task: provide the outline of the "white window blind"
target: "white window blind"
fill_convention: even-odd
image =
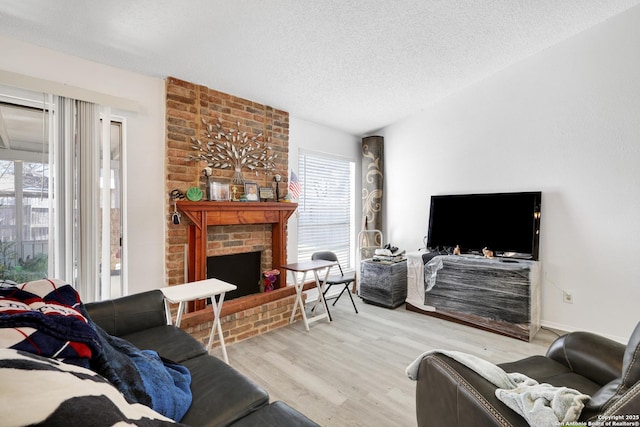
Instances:
[[[321,154],[301,151],[299,158],[299,165],[298,174],[302,189],[298,202],[298,260],[303,261],[311,259],[311,255],[317,251],[331,251],[336,253],[343,270],[352,270],[354,266],[354,210],[355,190],[354,185],[355,163],[347,159]]]

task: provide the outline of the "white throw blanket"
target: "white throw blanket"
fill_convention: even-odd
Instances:
[[[560,424],[576,422],[584,406],[584,402],[590,399],[590,396],[583,394],[576,390],[564,387],[556,387],[546,383],[541,384],[521,373],[507,373],[496,365],[476,356],[456,351],[438,350],[432,350],[422,354],[406,368],[406,375],[413,380],[417,380],[419,365],[423,358],[432,354],[442,354],[455,360],[471,369],[498,387],[495,393],[496,397],[524,418],[532,426],[539,427],[556,426]]]

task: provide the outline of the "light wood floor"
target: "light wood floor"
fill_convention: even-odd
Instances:
[[[557,335],[551,331],[541,330],[532,342],[528,343],[408,311],[402,306],[393,310],[367,304],[355,297],[360,314],[356,314],[347,298],[343,296],[331,310],[334,321],[330,324],[324,320],[310,324],[310,332],[306,332],[301,322],[228,346],[230,364],[266,389],[273,400],[283,400],[323,426],[415,426],[415,383],[406,377],[404,368],[423,352],[432,349],[458,350],[480,356],[494,363],[511,361],[535,354],[544,354],[548,346]],[[213,348],[212,354],[219,356],[220,350]]]

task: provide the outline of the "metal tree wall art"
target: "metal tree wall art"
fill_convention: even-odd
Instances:
[[[202,121],[206,129],[205,133],[207,141],[203,142],[195,137],[191,137],[193,143],[192,147],[197,153],[188,155],[187,160],[206,161],[209,167],[221,169],[234,168],[236,175],[239,175],[244,166],[257,174],[261,168],[266,174],[271,174],[275,167],[275,161],[277,154],[270,154],[271,147],[268,142],[261,141],[262,133],[251,137],[245,132],[241,132],[237,129],[224,130],[218,117],[216,124],[207,124],[204,118]],[[238,128],[241,123],[237,122]]]

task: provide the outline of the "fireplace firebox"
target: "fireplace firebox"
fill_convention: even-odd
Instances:
[[[261,251],[250,252],[226,255],[212,256],[207,257],[207,278],[215,278],[236,285],[237,289],[231,292],[227,292],[225,298],[228,300],[258,293],[260,292],[261,264]]]

